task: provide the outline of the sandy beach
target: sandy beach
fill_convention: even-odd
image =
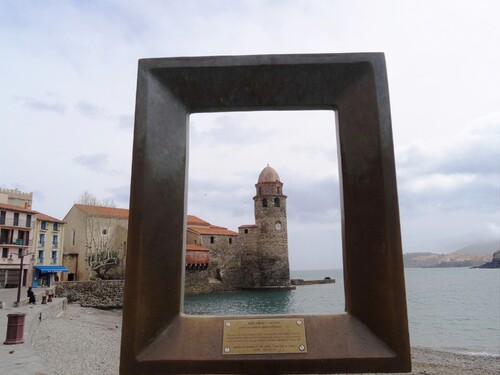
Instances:
[[[33,348],[38,355],[46,361],[51,374],[58,375],[98,374],[109,375],[118,375],[122,311],[105,311],[88,308],[83,308],[77,305],[69,305],[65,313],[56,319],[50,319],[43,322],[33,336]],[[423,348],[412,348],[413,368],[411,374],[428,375],[453,375],[459,374],[470,375],[496,375],[500,373],[500,358],[491,356],[469,355],[444,352]]]

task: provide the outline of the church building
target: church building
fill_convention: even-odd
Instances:
[[[188,228],[186,248],[186,267],[185,288],[186,292],[191,294],[244,289],[272,289],[291,288],[288,254],[288,245],[286,207],[287,196],[283,194],[283,185],[277,172],[269,165],[263,169],[258,178],[254,199],[255,224],[241,225],[238,229],[238,233],[231,231],[226,228],[216,226],[194,216],[188,215]]]

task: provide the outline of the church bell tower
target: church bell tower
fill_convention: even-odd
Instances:
[[[271,167],[267,165],[260,174],[256,186],[256,194],[254,198],[255,223],[258,234],[256,241],[256,254],[258,261],[258,265],[260,278],[258,287],[290,287],[290,276],[288,254],[287,217],[286,216],[286,202],[287,196],[283,194],[283,185],[277,172]]]

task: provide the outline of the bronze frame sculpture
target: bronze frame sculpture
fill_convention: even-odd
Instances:
[[[385,372],[410,371],[411,366],[395,168],[388,90],[384,55],[380,53],[355,54],[231,56],[146,59],[139,62],[132,173],[129,230],[120,374],[223,373],[268,374],[284,373]],[[337,117],[337,135],[341,183],[343,253],[346,305],[346,313],[334,315],[303,315],[309,351],[304,354],[271,354],[223,356],[221,352],[223,323],[226,316],[187,316],[182,313],[185,247],[189,117],[190,113],[254,110],[335,110]]]

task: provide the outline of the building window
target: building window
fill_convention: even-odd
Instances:
[[[2,258],[8,258],[9,249],[7,248],[3,248],[2,251]]]
[[[57,264],[57,251],[52,251],[51,262],[51,264]]]
[[[19,213],[14,213],[14,219],[13,224],[14,226],[18,226],[19,224]]]
[[[264,198],[262,201],[262,206],[264,207],[268,207],[268,203],[267,199]]]
[[[216,269],[216,278],[217,280],[222,281],[222,278],[221,269]]]
[[[73,228],[72,239],[72,246],[75,246],[75,242],[76,234],[75,230]]]
[[[276,207],[280,207],[280,200],[279,198],[275,198],[274,201],[274,206]]]
[[[39,234],[39,244],[40,246],[44,246],[45,242],[45,234]]]
[[[247,234],[248,234],[248,229],[244,229],[244,233]]]
[[[281,190],[279,186],[277,188],[277,194],[281,194],[281,191],[279,190]]]
[[[262,195],[262,187],[259,187],[259,195]]]
[[[44,250],[39,250],[38,253],[38,263],[43,263],[44,261]]]
[[[53,236],[52,243],[53,247],[57,247],[58,245],[58,235],[54,234]]]
[[[53,223],[53,231],[59,231],[59,223]]]
[[[211,236],[213,237],[210,237],[210,243],[214,243],[215,241],[215,237]]]
[[[6,215],[6,211],[0,211],[0,225],[4,225],[5,223]]]
[[[26,227],[31,227],[31,215],[28,214],[26,218]]]
[[[229,238],[229,244],[232,244],[232,238]]]
[[[47,228],[47,222],[45,221],[41,221],[40,226],[41,230],[46,230]]]

